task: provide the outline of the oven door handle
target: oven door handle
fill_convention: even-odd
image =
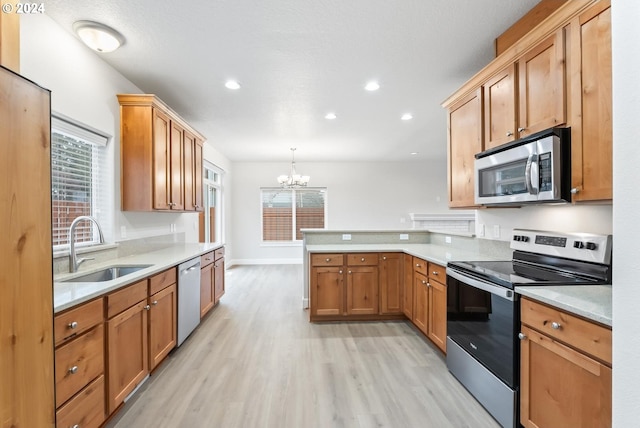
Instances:
[[[514,291],[500,286],[495,285],[489,282],[483,281],[477,279],[460,273],[448,267],[446,270],[447,275],[465,284],[482,290],[507,300],[512,301],[516,301],[516,295]]]

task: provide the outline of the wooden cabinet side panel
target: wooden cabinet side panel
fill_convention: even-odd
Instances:
[[[152,165],[155,154],[152,150],[152,140],[154,133],[155,116],[152,123],[152,109],[148,107],[136,106],[120,106],[121,120],[120,128],[121,184],[121,197],[122,211],[142,211],[151,210],[153,206],[153,200],[151,190],[154,181]]]
[[[403,266],[401,253],[383,253],[380,257],[379,271],[380,311],[381,314],[391,314],[402,313],[403,298],[402,269]]]
[[[448,164],[449,206],[453,208],[458,207],[475,207],[474,196],[474,166],[475,154],[483,151],[482,95],[479,89],[449,109],[448,121],[449,129]]]
[[[414,296],[413,287],[414,283],[413,276],[413,257],[407,254],[403,254],[403,288],[404,286],[403,295],[403,312],[406,317],[411,321],[413,317],[413,301]]]
[[[193,191],[196,211],[202,212],[204,211],[203,196],[203,143],[199,140],[195,140],[194,163],[194,170]]]
[[[177,284],[172,284],[161,291],[151,296],[149,304],[151,308],[149,312],[149,370],[153,370],[169,353],[175,346],[177,342]]]
[[[147,312],[144,308],[146,304],[146,299],[113,318],[107,322],[107,356],[108,362],[107,366],[108,378],[107,396],[108,400],[108,414],[112,413],[148,374],[148,327]]]
[[[611,427],[611,369],[567,347],[536,331],[523,326],[522,331],[527,337],[521,344],[521,422],[525,427],[572,426],[590,428]]]
[[[0,13],[0,65],[12,70],[18,74],[20,71],[20,14],[14,13]],[[9,1],[1,1],[2,4],[9,4]]]
[[[53,311],[53,287],[51,231],[51,200],[44,192],[51,187],[50,152],[50,97],[49,92],[0,67],[0,157],[0,166],[4,179],[0,188],[0,199],[4,202],[0,211],[0,221],[4,229],[0,252],[3,280],[0,289],[0,426],[53,427],[55,414],[54,394]]]

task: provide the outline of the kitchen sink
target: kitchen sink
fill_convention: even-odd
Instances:
[[[113,280],[136,272],[151,266],[152,265],[114,265],[100,270],[75,277],[63,280],[60,282],[101,282]]]

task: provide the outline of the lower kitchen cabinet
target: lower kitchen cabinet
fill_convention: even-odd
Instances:
[[[201,257],[201,267],[200,290],[200,315],[202,319],[214,306],[214,297],[213,256],[213,251],[202,256]]]
[[[576,427],[592,428],[612,427],[612,385],[611,350],[611,330],[567,313],[526,299],[522,299],[521,310],[522,327],[521,332],[521,422],[524,427],[546,428],[553,427]]]
[[[414,277],[413,288],[414,292],[413,313],[412,321],[419,330],[426,335],[428,334],[428,308],[429,310],[428,302],[428,278],[424,275],[418,272],[414,272]]]
[[[149,308],[147,304],[147,280],[143,280],[113,293],[107,295],[108,318],[107,325],[107,352],[108,370],[107,401],[109,413],[112,413],[149,373],[148,344],[148,314]]]
[[[150,306],[148,318],[149,326],[149,371],[154,370],[176,345],[177,341],[177,284],[174,282],[149,297],[149,306]]]
[[[373,315],[378,314],[379,309],[378,282],[378,270],[377,266],[347,266],[347,300],[346,311],[348,315]]]
[[[85,428],[99,428],[105,420],[105,407],[104,403],[105,391],[104,375],[101,375],[65,404],[56,412],[56,428],[80,427]]]
[[[344,310],[344,292],[343,267],[328,266],[326,267],[311,267],[310,294],[311,303],[310,308],[311,320],[324,316],[339,316],[343,314]]]
[[[402,253],[382,253],[379,257],[379,281],[380,303],[380,314],[401,314],[403,305],[403,291],[402,274],[403,262]]]
[[[404,315],[411,321],[413,317],[413,285],[413,256],[407,254],[403,254],[403,303],[402,307]]]
[[[215,255],[216,259],[214,262],[213,271],[213,279],[214,301],[216,305],[218,303],[225,292],[225,270],[224,247],[215,251]]]
[[[446,353],[447,317],[447,290],[445,285],[430,278],[428,284],[428,316],[427,337],[441,350]]]

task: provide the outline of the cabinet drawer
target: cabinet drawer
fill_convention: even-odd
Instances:
[[[79,391],[86,385],[104,372],[104,340],[103,325],[102,324],[57,349],[55,353],[56,408],[61,405]]]
[[[149,281],[149,295],[154,294],[175,283],[176,283],[176,268],[174,267],[151,277]]]
[[[332,253],[325,254],[311,254],[311,266],[342,266],[344,263],[344,259],[342,254]]]
[[[213,263],[215,257],[213,251],[208,253],[201,255],[200,264],[201,262],[201,268],[202,268],[212,263]]]
[[[428,262],[424,260],[417,257],[413,257],[413,266],[414,272],[418,272],[425,276],[428,276]]]
[[[215,250],[215,260],[219,260],[220,258],[224,257],[225,253],[225,249],[226,248],[222,247]]]
[[[560,310],[523,298],[521,304],[521,322],[553,338],[558,340],[611,365],[612,361],[612,333],[610,329],[588,321]]]
[[[55,345],[57,346],[67,339],[74,337],[90,329],[103,321],[103,299],[100,298],[63,313],[56,315],[54,321],[54,331]]]
[[[122,312],[130,307],[147,298],[147,279],[127,286],[121,290],[117,291],[106,296],[107,302],[107,317],[110,318]]]
[[[104,376],[102,375],[91,383],[72,399],[58,410],[56,414],[56,428],[82,427],[83,428],[99,428],[105,419],[105,395]]]
[[[441,283],[446,285],[446,268],[442,266],[432,263],[428,263],[428,277]]]
[[[378,253],[355,253],[353,254],[347,254],[347,266],[378,266]]]

